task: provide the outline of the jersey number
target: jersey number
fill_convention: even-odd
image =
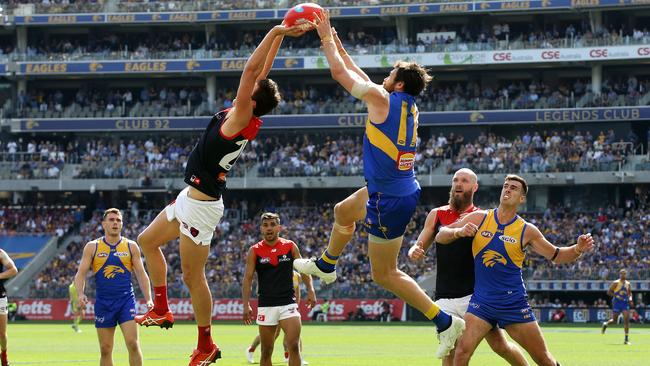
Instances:
[[[248,142],[248,140],[242,140],[235,143],[235,144],[240,146],[237,150],[227,154],[223,156],[219,164],[224,170],[229,171],[232,167],[241,154]]]

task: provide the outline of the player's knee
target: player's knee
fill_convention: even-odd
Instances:
[[[287,351],[290,353],[298,353],[299,351],[299,340],[297,339],[295,340],[291,340],[287,342],[286,347]]]
[[[509,354],[511,346],[509,342],[504,339],[491,343],[490,346],[494,352],[501,356],[503,356]]]
[[[273,345],[269,345],[267,346],[263,344],[262,343],[261,350],[261,357],[264,359],[269,359],[273,356],[272,355],[274,349]]]
[[[544,352],[535,353],[531,354],[531,356],[535,362],[536,363],[541,366],[556,366],[556,362],[555,360],[549,351],[542,351]]]
[[[145,251],[150,249],[151,240],[150,240],[148,234],[147,236],[146,232],[143,232],[138,235],[137,240],[138,245]]]
[[[462,344],[462,342],[455,347],[454,352],[454,364],[459,363],[468,363],[472,355],[473,351],[469,348]]]
[[[334,208],[334,214],[335,222],[342,226],[349,226],[353,225],[357,219],[355,216],[356,211],[354,207],[350,204],[344,201],[343,201],[336,204]]]
[[[103,357],[104,355],[104,357],[112,354],[113,345],[112,344],[104,343],[100,343],[100,352]]]
[[[139,343],[137,339],[134,339],[130,340],[126,340],[125,344],[129,352],[137,352],[139,349]]]
[[[390,279],[391,277],[389,272],[387,271],[382,270],[372,269],[372,273],[371,271],[373,281],[377,284],[381,286],[385,286],[390,284]]]
[[[202,269],[197,270],[196,268],[192,268],[189,266],[183,266],[182,271],[182,276],[184,281],[187,286],[191,288],[198,284],[200,284],[202,276],[201,275],[201,271]]]

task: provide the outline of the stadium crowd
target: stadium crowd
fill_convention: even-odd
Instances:
[[[492,110],[503,109],[543,109],[630,106],[639,105],[645,96],[644,103],[650,89],[650,79],[640,79],[632,75],[625,78],[605,78],[599,94],[593,93],[590,80],[578,79],[562,81],[553,86],[542,81],[502,81],[495,85],[482,85],[478,82],[440,82],[427,90],[418,98],[418,107],[422,112],[439,111]],[[231,107],[235,96],[235,89],[222,89],[217,91],[215,101],[210,101],[206,88],[192,87],[171,87],[150,85],[139,89],[93,90],[82,88],[75,90],[54,90],[40,89],[36,92],[18,93],[15,116],[25,118],[72,118],[210,116],[217,110]],[[285,86],[281,91],[283,98],[273,113],[280,115],[366,113],[365,105],[338,88],[332,90],[331,86]]]
[[[78,211],[72,212],[69,207],[56,207],[42,206],[38,207],[18,206],[0,206],[0,235],[4,236],[25,235],[55,235],[59,237],[63,236],[80,223],[81,218],[78,214]]]
[[[524,278],[534,280],[611,280],[618,276],[618,268],[626,268],[630,279],[649,278],[650,268],[650,199],[628,200],[622,208],[604,207],[595,212],[571,212],[566,208],[556,207],[547,209],[543,214],[522,214],[525,218],[537,226],[551,242],[561,246],[572,244],[579,233],[592,232],[598,248],[576,264],[555,265],[537,255],[530,255],[525,262]],[[260,240],[258,215],[243,215],[239,210],[236,215],[226,215],[231,218],[222,220],[215,232],[206,272],[214,297],[239,298],[246,252],[249,246]],[[328,239],[332,220],[332,204],[322,204],[297,206],[296,202],[274,203],[259,204],[260,211],[269,210],[279,212],[282,218],[283,236],[296,241],[305,257],[319,256]],[[364,231],[359,228],[357,234],[347,248],[340,261],[338,282],[334,291],[316,281],[318,290],[329,297],[364,297],[379,298],[391,296],[372,283],[367,255],[367,239]],[[35,282],[33,295],[41,297],[64,297],[67,293],[67,286],[76,270],[83,244],[101,235],[100,216],[96,214],[80,230],[81,240],[72,244],[46,267]],[[423,263],[413,263],[406,259],[408,248],[415,243],[430,207],[421,205],[408,227],[400,257],[400,268],[416,278],[435,268],[435,251],[431,250]],[[169,267],[168,281],[171,297],[188,297],[188,292],[182,281],[177,240],[163,248]],[[157,212],[153,211],[126,209],[124,236],[135,239]]]
[[[594,136],[590,132],[570,131],[536,131],[510,137],[482,133],[472,141],[466,141],[463,134],[453,132],[427,135],[425,131],[421,131],[416,160],[416,173],[430,174],[443,163],[445,168],[439,174],[450,173],[464,167],[470,168],[479,173],[540,173],[619,170],[641,141],[633,132],[624,137],[616,136],[613,130],[601,131]],[[187,159],[197,137],[193,134],[179,134],[172,137],[108,138],[61,140],[40,140],[25,139],[0,141],[0,177],[18,179],[54,179],[63,176],[75,179],[102,178],[133,178],[145,181],[155,178],[182,178]],[[363,162],[361,158],[362,136],[360,130],[351,130],[348,134],[324,132],[280,134],[262,132],[241,155],[240,162],[230,171],[229,176],[273,177],[314,176],[363,176]]]

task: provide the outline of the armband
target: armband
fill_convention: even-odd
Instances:
[[[555,252],[553,256],[550,260],[553,262],[555,260],[559,253],[560,252],[560,248],[557,248],[556,246]]]

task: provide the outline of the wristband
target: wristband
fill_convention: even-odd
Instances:
[[[553,256],[550,260],[553,262],[555,260],[559,253],[560,250],[561,249],[556,247],[555,252]]]
[[[460,236],[458,236],[459,232],[458,230],[455,230],[453,236],[454,239],[456,239]]]
[[[332,37],[330,36],[326,36],[322,38],[321,39],[321,43],[332,42],[334,42]]]

